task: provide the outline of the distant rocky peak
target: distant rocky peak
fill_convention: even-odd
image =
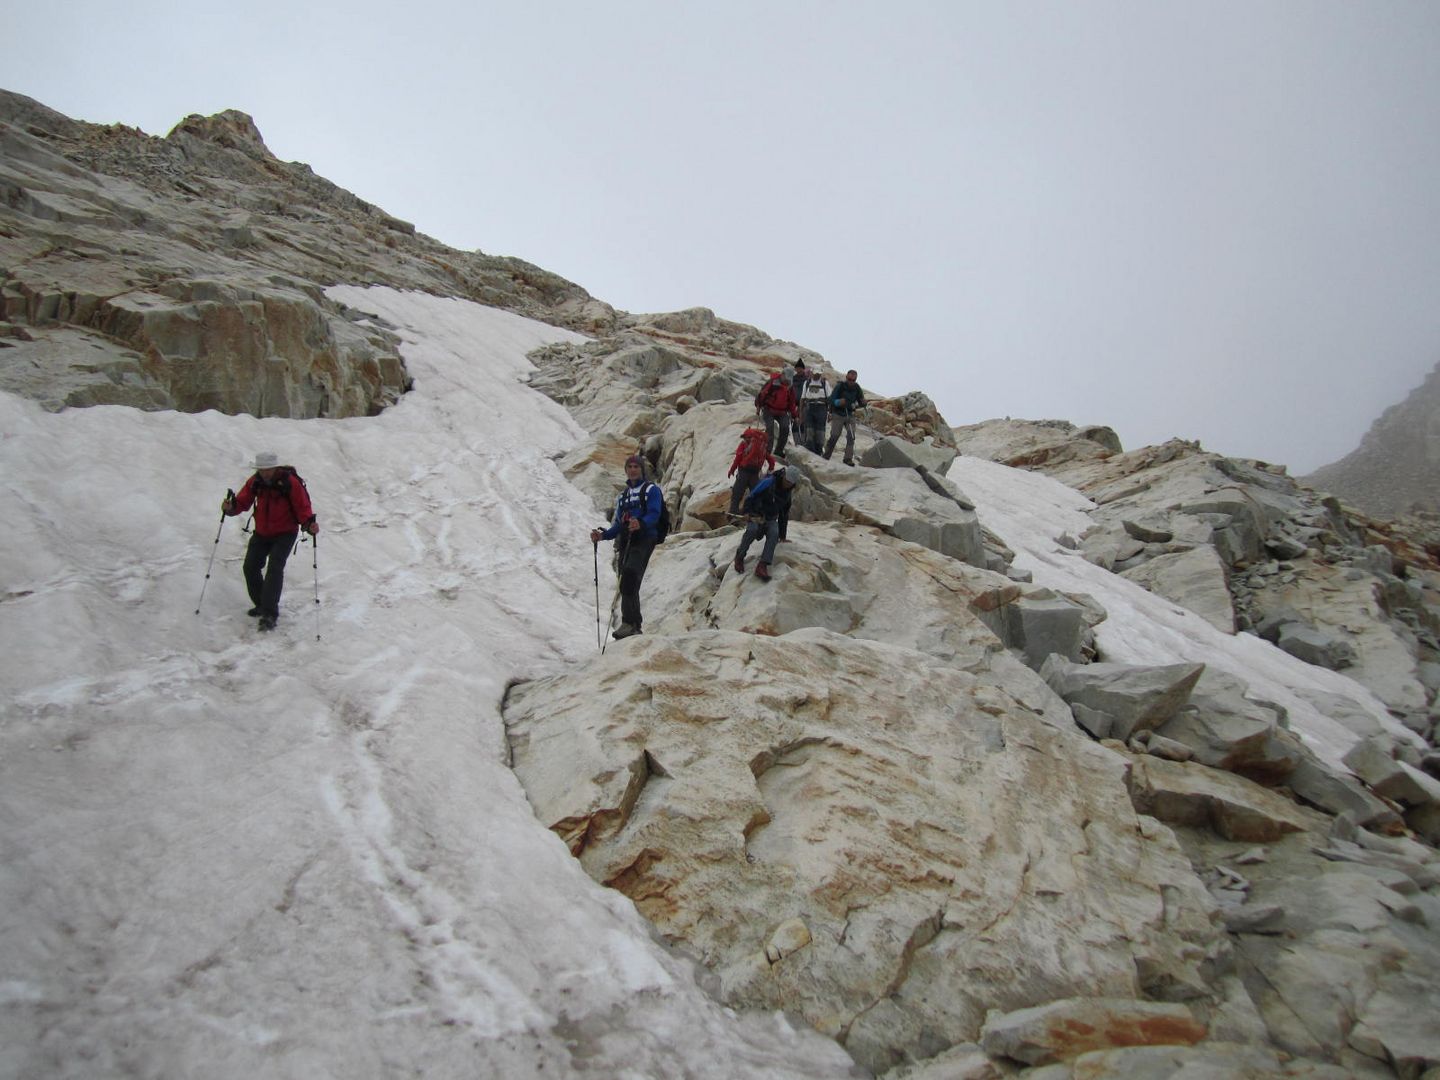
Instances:
[[[1440,363],[1427,376],[1403,401],[1388,408],[1370,427],[1358,448],[1339,461],[1326,465],[1304,479],[1308,484],[1332,492],[1370,515],[1390,517],[1416,512],[1440,513],[1440,424]]]
[[[167,138],[174,139],[177,134],[187,134],[228,149],[238,150],[253,156],[261,156],[273,158],[251,116],[238,110],[230,109],[207,117],[196,114],[189,115],[173,128]]]

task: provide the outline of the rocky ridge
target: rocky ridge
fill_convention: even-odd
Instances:
[[[799,349],[750,351],[706,311],[678,314],[665,345],[635,330],[537,354],[533,384],[567,406],[593,436],[560,463],[603,513],[624,455],[640,450],[654,465],[678,526],[646,577],[647,635],[619,643],[587,669],[513,687],[505,705],[513,765],[538,813],[596,879],[627,894],[669,940],[698,957],[728,1005],[790,1008],[835,1037],[869,1070],[901,1076],[1114,1075],[1197,1066],[1267,1075],[1413,1075],[1437,1062],[1439,1032],[1391,1010],[1426,980],[1419,972],[1437,950],[1436,766],[1431,657],[1436,569],[1422,547],[1399,556],[1334,500],[1301,489],[1277,467],[1222,458],[1178,442],[1125,455],[1111,431],[1058,423],[936,433],[924,410],[884,403],[862,426],[859,469],[790,450],[803,475],[788,543],[767,585],[734,571],[724,468],[763,375],[799,357],[828,371],[823,359]],[[1424,737],[1400,739],[1342,694],[1318,704],[1358,735],[1343,770],[1320,761],[1288,727],[1285,708],[1252,696],[1244,681],[1198,664],[1151,668],[1105,662],[1092,630],[1106,615],[1091,598],[1035,587],[945,473],[953,454],[984,444],[993,455],[1052,472],[1096,499],[1093,530],[1068,542],[1079,557],[1140,579],[1227,629],[1261,628],[1298,657],[1343,667]],[[1345,980],[1319,975],[1365,956]]]
[[[1439,1066],[1439,801],[1434,725],[1435,553],[1294,485],[1276,467],[1226,460],[1179,442],[1126,455],[1108,430],[1056,424],[952,431],[921,392],[875,403],[863,422],[857,469],[792,450],[804,475],[789,539],[768,585],[730,568],[737,532],[725,519],[728,458],[763,376],[801,358],[834,376],[821,356],[706,310],[630,316],[523,262],[451,251],[297,165],[276,162],[244,113],[186,119],[163,141],[125,128],[78,124],[16,95],[0,95],[0,269],[4,269],[0,384],[60,407],[106,402],[295,416],[363,415],[393,401],[406,385],[393,338],[320,294],[326,283],[382,283],[480,300],[592,334],[591,343],[538,350],[533,385],[566,406],[592,436],[559,463],[602,512],[624,455],[639,449],[655,466],[678,525],[645,580],[646,630],[582,668],[511,687],[504,705],[512,765],[537,812],[593,877],[629,897],[673,946],[694,956],[725,1003],[798,1012],[876,1074],[917,1077],[1154,1075],[1418,1076]],[[1417,734],[1400,739],[1343,694],[1323,704],[1357,736],[1344,770],[1316,759],[1277,706],[1200,664],[1147,668],[1113,663],[1097,652],[1094,629],[1108,616],[1091,597],[1037,587],[945,472],[955,453],[1047,469],[1094,499],[1096,529],[1069,541],[1079,557],[1131,574],[1216,623],[1266,632],[1371,687]]]
[[[1402,402],[1390,407],[1374,422],[1355,451],[1303,478],[1307,484],[1329,491],[1373,516],[1387,518],[1413,516],[1427,523],[1431,532],[1440,532],[1440,446],[1440,363]]]

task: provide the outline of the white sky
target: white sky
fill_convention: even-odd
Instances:
[[[632,312],[703,306],[813,348],[881,394],[924,389],[954,425],[1005,415],[1111,424],[1129,448],[1178,436],[1307,471],[1349,453],[1378,414],[1417,385],[1440,358],[1440,8],[1426,0],[1238,2],[842,2],[386,3],[129,4],[59,1],[21,49],[7,50],[0,83],[83,120],[126,123],[162,135],[188,112],[249,111],[277,157],[299,161],[450,245],[519,256],[573,279],[595,295]]]

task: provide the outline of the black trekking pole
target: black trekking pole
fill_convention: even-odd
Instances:
[[[591,540],[594,556],[594,572],[596,619],[597,645],[603,650],[603,641],[601,632],[598,569],[598,541]]]
[[[200,613],[204,595],[210,579],[214,561],[227,515],[222,511],[219,525],[208,564],[205,578],[195,611],[196,616]],[[227,501],[232,501],[235,497],[233,490],[227,488]]]
[[[312,565],[314,576],[314,596],[315,606],[316,640],[319,641],[321,637],[320,630],[320,613],[319,609],[320,601],[318,593],[318,534],[311,534],[312,550]]]

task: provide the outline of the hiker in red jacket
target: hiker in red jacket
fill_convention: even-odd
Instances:
[[[763,430],[748,426],[743,432],[727,475],[735,478],[730,501],[729,513],[732,517],[738,514],[741,501],[745,496],[760,480],[760,465],[768,463],[768,472],[773,472],[777,463],[775,458],[767,452],[767,437]]]
[[[798,400],[795,395],[790,381],[783,372],[777,372],[770,377],[757,395],[755,401],[756,410],[763,416],[767,441],[767,450],[784,457],[785,446],[789,437],[792,420],[798,419]],[[776,432],[778,426],[778,442]]]
[[[228,516],[239,515],[254,506],[254,528],[243,564],[243,572],[252,607],[247,614],[259,618],[260,631],[272,631],[278,619],[278,608],[284,580],[284,568],[301,528],[313,537],[320,531],[304,483],[292,467],[281,466],[274,452],[257,453],[253,466],[256,471],[234,496],[228,494],[222,504],[222,512]]]

